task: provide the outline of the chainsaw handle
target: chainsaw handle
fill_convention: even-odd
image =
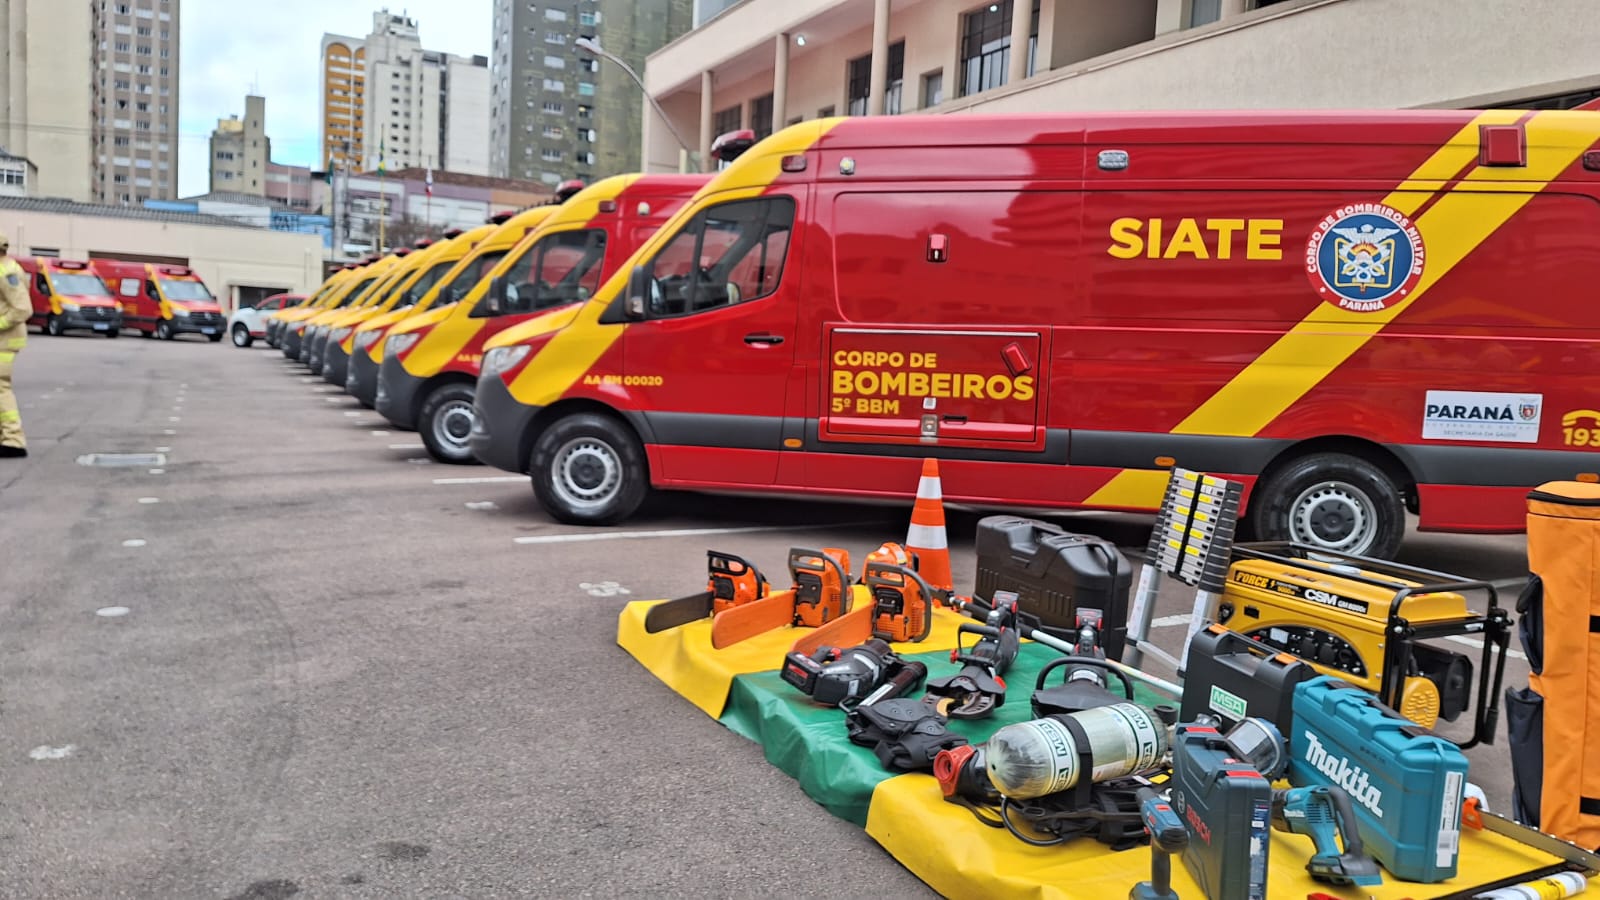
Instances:
[[[899,588],[913,581],[921,594],[925,610],[922,634],[912,640],[919,642],[926,639],[931,632],[933,615],[934,594],[932,589],[924,579],[912,569],[895,564],[869,560],[863,567],[862,582],[870,589],[876,586]],[[884,573],[891,573],[899,577],[895,579],[884,577]]]
[[[798,585],[797,573],[802,570],[816,573],[821,577],[830,569],[837,573],[839,580],[839,588],[841,595],[841,615],[850,611],[853,599],[850,587],[848,572],[848,557],[842,550],[831,552],[832,548],[822,550],[794,547],[789,550],[788,562],[792,583]],[[834,552],[841,554],[836,558]]]
[[[739,556],[715,550],[707,550],[708,569],[712,577],[723,575],[736,580],[748,574],[753,574],[756,585],[756,596],[752,599],[761,599],[765,597],[770,586],[762,573],[754,564]]]

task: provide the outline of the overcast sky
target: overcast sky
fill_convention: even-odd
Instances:
[[[208,139],[219,118],[243,113],[244,95],[253,91],[266,98],[266,130],[272,142],[274,162],[320,167],[318,142],[321,38],[325,31],[363,38],[371,30],[372,14],[385,6],[380,0],[182,0],[180,7],[180,196],[192,196],[208,190]],[[492,36],[492,0],[403,0],[386,4],[389,11],[416,19],[423,48],[467,55],[488,55]]]

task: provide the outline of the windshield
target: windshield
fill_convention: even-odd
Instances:
[[[598,288],[606,244],[606,233],[599,229],[562,232],[549,235],[514,263],[506,274],[505,306],[502,314],[523,314],[579,302],[591,296]]]
[[[50,282],[57,294],[79,296],[96,296],[109,297],[110,293],[101,279],[93,274],[70,274],[57,271],[51,273]]]
[[[491,269],[507,254],[508,250],[498,250],[485,252],[472,259],[446,284],[441,287],[434,306],[442,306],[458,302],[475,286],[485,272]]]
[[[177,281],[165,279],[160,279],[160,286],[167,300],[182,301],[209,301],[214,299],[203,283],[199,281]]]
[[[395,309],[409,308],[417,303],[455,264],[454,262],[440,262],[430,268],[410,286],[406,290],[395,305]]]
[[[336,308],[342,308],[348,305],[362,294],[376,280],[376,276],[372,276],[360,282],[339,301]]]

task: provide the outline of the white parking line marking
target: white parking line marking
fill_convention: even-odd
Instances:
[[[1483,644],[1481,640],[1461,635],[1450,635],[1445,637],[1446,640],[1478,649],[1482,650]],[[1525,660],[1526,656],[1522,651],[1507,647],[1506,655],[1511,658]]]
[[[1160,617],[1155,619],[1151,623],[1151,627],[1170,627],[1182,625],[1187,625],[1191,620],[1191,615],[1183,614]]]
[[[163,446],[155,448],[155,452],[165,453],[167,452],[171,452],[172,448],[169,446]]]
[[[165,473],[165,468],[153,468],[149,470],[149,474],[156,475],[160,475]]]
[[[142,539],[129,539],[122,542],[122,547],[134,548],[146,546],[146,541]]]
[[[516,537],[512,540],[518,544],[536,544],[582,542],[589,541],[718,535],[797,530],[795,525],[663,530],[651,531],[615,531],[560,534]],[[824,529],[840,527],[849,524],[864,524],[858,523],[838,523],[801,526],[801,529]]]
[[[177,416],[169,416],[169,422],[176,423],[180,422],[181,418]]]
[[[577,586],[592,596],[603,597],[632,594],[630,590],[624,587],[620,583],[612,581],[607,581],[596,583],[581,583]]]
[[[339,389],[331,386],[323,386],[321,387],[317,387],[313,389],[315,393],[332,393]]]
[[[75,746],[70,744],[60,747],[51,747],[44,745],[32,749],[29,754],[30,758],[39,761],[63,759],[71,755],[75,751]]]
[[[390,444],[387,449],[394,450],[398,450],[421,451],[425,450],[425,446],[421,444]]]
[[[374,430],[371,432],[372,436],[383,437],[389,436],[392,432],[385,430]]]
[[[335,403],[339,402],[339,397],[329,396],[324,398],[327,402],[331,403]]]
[[[131,611],[128,607],[120,606],[111,606],[96,610],[96,615],[104,617],[118,617],[126,615]]]
[[[492,501],[476,501],[474,502],[467,502],[464,504],[467,509],[488,511],[489,510],[497,510],[498,506]]]
[[[356,417],[361,415],[360,411],[347,411],[343,414],[347,417]]]
[[[526,480],[526,476],[496,476],[494,477],[476,477],[442,478],[433,479],[434,485],[484,484],[521,482]]]
[[[434,463],[431,458],[421,457],[422,458],[413,457],[406,460],[409,463],[419,465]]]
[[[164,429],[162,434],[169,436],[175,436],[177,433],[177,431],[173,429]]]
[[[147,505],[160,503],[159,498],[153,497],[140,497],[137,502],[141,504],[145,504]]]

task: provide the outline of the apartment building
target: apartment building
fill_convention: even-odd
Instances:
[[[270,158],[270,143],[265,130],[265,98],[251,94],[246,98],[244,117],[234,115],[219,121],[211,136],[209,146],[209,190],[213,192],[225,191],[265,196],[267,169]]]
[[[381,158],[387,168],[422,166],[486,176],[490,164],[484,147],[489,133],[489,59],[482,56],[462,56],[423,49],[416,20],[384,9],[373,14],[373,29],[364,39],[325,33],[322,42],[323,67],[322,142],[323,157],[344,169],[376,169]]]
[[[681,151],[671,129],[693,142],[702,165],[710,168],[709,148],[716,135],[747,127],[761,136],[798,121],[836,115],[1045,111],[1279,108],[1573,106],[1597,95],[1600,73],[1592,48],[1600,43],[1600,25],[1591,0],[1471,0],[982,0],[698,0],[694,30],[648,56],[642,78],[672,125],[647,112],[641,151],[649,171],[677,171]]]
[[[94,59],[88,78],[91,85],[93,175],[89,194],[94,201],[107,204],[139,204],[148,199],[174,199],[178,193],[179,0],[92,0]],[[76,80],[70,68],[58,68],[48,76],[70,84]],[[83,0],[58,0],[49,4],[52,14],[72,7]]]
[[[494,0],[494,42],[491,52],[491,169],[497,176],[539,181],[552,186],[573,177],[587,181],[638,170],[644,96],[635,78],[650,53],[689,30],[693,14],[693,0],[556,0],[552,2]],[[604,52],[600,55],[576,47],[579,38],[591,39]]]
[[[85,201],[90,199],[94,162],[91,132],[93,95],[89,82],[93,45],[93,6],[88,2],[64,4],[57,0],[9,0],[0,4],[0,21],[6,28],[3,65],[4,89],[0,91],[0,143],[10,155],[31,159],[38,169],[29,193]],[[66,79],[58,76],[61,70],[82,74],[80,78]],[[110,79],[110,72],[96,72],[93,77]]]

